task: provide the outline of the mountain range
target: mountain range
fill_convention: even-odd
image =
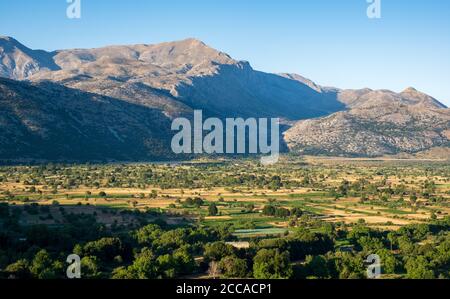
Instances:
[[[94,49],[76,49],[52,51],[32,50],[10,37],[0,37],[0,127],[0,160],[109,160],[130,161],[171,159],[170,141],[174,133],[170,131],[170,122],[178,116],[192,117],[193,110],[202,109],[205,116],[228,117],[280,117],[285,126],[284,141],[290,151],[298,153],[353,156],[377,156],[402,153],[415,153],[438,147],[450,147],[450,110],[435,99],[412,88],[399,93],[386,90],[347,90],[320,86],[308,79],[296,74],[271,74],[254,70],[248,62],[235,60],[225,53],[216,50],[195,39],[151,45],[112,46]]]

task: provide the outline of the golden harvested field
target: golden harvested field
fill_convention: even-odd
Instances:
[[[366,159],[316,158],[306,157],[304,161],[285,161],[276,166],[264,168],[252,162],[167,165],[138,164],[132,165],[74,166],[38,173],[37,167],[0,168],[0,193],[8,203],[19,207],[33,203],[52,207],[56,205],[69,208],[74,213],[101,213],[100,222],[107,224],[132,222],[132,217],[121,215],[107,215],[97,211],[103,208],[122,210],[154,210],[166,212],[170,221],[174,222],[173,217],[201,221],[206,225],[232,224],[237,228],[289,228],[293,225],[293,217],[277,215],[264,215],[264,208],[269,205],[287,210],[300,209],[308,220],[301,221],[321,221],[351,225],[360,222],[382,229],[397,229],[402,226],[414,223],[425,223],[432,218],[440,219],[450,214],[450,190],[449,167],[447,162],[422,160],[406,161],[392,159],[370,160]],[[56,224],[60,219],[60,215],[52,209],[53,219],[41,219],[33,216],[25,217],[25,223]],[[209,215],[208,207],[213,203],[218,207],[217,215]],[[201,204],[186,204],[188,199],[201,198]]]

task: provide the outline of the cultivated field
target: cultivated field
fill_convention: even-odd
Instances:
[[[437,219],[449,216],[450,182],[448,162],[427,160],[383,160],[312,158],[308,157],[303,162],[285,158],[279,165],[265,168],[252,161],[236,162],[227,161],[180,164],[80,166],[59,167],[52,173],[36,171],[41,167],[5,167],[0,169],[0,199],[18,207],[33,203],[49,207],[51,216],[47,218],[24,214],[23,223],[34,224],[57,224],[60,219],[58,212],[60,206],[67,207],[73,213],[87,213],[100,215],[99,221],[108,225],[115,223],[133,223],[127,214],[114,215],[98,211],[107,208],[119,210],[164,211],[169,224],[187,221],[194,221],[206,226],[229,225],[238,231],[237,235],[246,237],[254,235],[276,234],[287,231],[303,222],[319,221],[350,225],[359,222],[371,227],[389,230],[395,230],[405,225],[416,223],[426,223],[430,218]],[[298,218],[287,215],[267,215],[263,210],[268,205],[289,210],[296,208],[302,211]],[[211,202],[217,207],[217,213],[208,213]],[[194,198],[201,199],[201,203],[185,203]],[[144,178],[149,171],[152,177]]]
[[[82,258],[82,271],[85,278],[142,279],[153,278],[341,278],[366,278],[365,259],[372,254],[380,255],[383,278],[450,278],[449,232],[450,222],[450,163],[444,160],[356,159],[298,157],[286,156],[276,165],[266,167],[251,159],[229,160],[203,160],[184,163],[148,164],[0,166],[0,278],[65,278],[64,262],[69,254],[75,253]]]

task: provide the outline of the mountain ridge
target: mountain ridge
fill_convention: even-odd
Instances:
[[[5,160],[18,160],[22,159],[37,160],[105,161],[152,160],[171,156],[165,149],[170,148],[170,143],[167,137],[170,133],[170,120],[162,115],[160,111],[108,97],[80,91],[49,82],[29,82],[0,78],[0,159]]]
[[[22,80],[39,71],[48,69],[49,70],[57,70],[58,66],[54,63],[53,58],[54,53],[49,52],[42,50],[33,50],[25,46],[12,37],[6,36],[0,36],[0,76],[12,79]]]
[[[160,144],[154,148],[142,145],[142,140],[134,146],[142,150],[137,154],[127,155],[131,159],[148,159],[153,151],[162,152],[158,146],[170,140],[170,121],[179,116],[190,117],[194,109],[203,109],[205,117],[277,117],[292,127],[284,134],[287,145],[292,152],[372,156],[422,151],[438,146],[446,146],[450,136],[450,126],[447,119],[448,108],[436,99],[411,87],[399,93],[386,90],[359,89],[353,90],[320,86],[313,81],[297,74],[288,73],[274,74],[254,70],[249,62],[236,60],[227,54],[210,47],[198,39],[191,38],[179,41],[156,44],[117,45],[91,49],[69,49],[50,52],[30,49],[9,37],[0,37],[0,76],[15,80],[25,80],[37,88],[34,93],[41,93],[43,97],[52,95],[55,89],[65,89],[58,94],[77,93],[91,99],[93,95],[122,102],[125,107],[138,107],[143,110],[138,116],[143,118],[145,108],[155,119],[147,136],[153,136],[154,142]],[[8,88],[3,87],[0,105],[13,105],[8,101]],[[167,127],[158,129],[168,136],[155,135],[159,120]],[[24,102],[27,94],[19,94],[17,98]],[[411,136],[407,129],[418,131],[417,136]],[[107,125],[96,130],[108,132]],[[121,157],[117,154],[110,154],[113,160]],[[70,95],[78,101],[83,101],[76,96]],[[129,119],[120,113],[119,118]],[[141,123],[147,120],[138,118]],[[49,90],[44,89],[49,84]]]

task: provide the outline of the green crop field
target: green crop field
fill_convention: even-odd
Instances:
[[[263,274],[255,272],[261,260],[265,263],[279,262],[277,275],[281,278],[360,278],[365,276],[364,259],[368,254],[377,253],[390,263],[384,271],[384,278],[449,278],[448,267],[450,176],[450,166],[447,162],[376,161],[317,159],[300,160],[285,156],[280,163],[265,168],[254,160],[225,161],[206,163],[72,165],[0,166],[0,240],[7,240],[7,247],[0,247],[0,270],[15,276],[35,277],[31,265],[44,258],[48,261],[42,278],[57,278],[64,275],[59,263],[62,256],[75,252],[83,257],[88,278],[174,278],[189,275],[206,276],[212,263],[218,264],[224,278],[252,278]],[[139,264],[142,256],[146,256],[153,272]],[[326,268],[318,272],[310,266],[319,264]]]

